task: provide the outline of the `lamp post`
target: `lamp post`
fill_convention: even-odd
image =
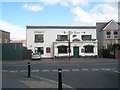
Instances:
[[[70,30],[69,32],[69,40],[68,45],[69,57],[69,61],[70,59],[70,51],[71,53],[70,44]]]
[[[68,50],[69,56],[68,57],[70,61],[70,55],[71,51],[70,46],[71,42],[70,44],[70,30],[68,33],[68,37],[69,38],[68,43]],[[64,33],[67,33],[67,32],[64,31]]]

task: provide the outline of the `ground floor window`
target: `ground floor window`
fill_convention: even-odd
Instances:
[[[94,46],[90,45],[86,45],[85,47],[84,45],[85,51],[85,53],[94,53]]]
[[[50,53],[50,47],[47,47],[46,49],[46,53]]]
[[[44,54],[44,47],[35,47],[35,52],[39,52],[40,54]]]
[[[60,54],[67,53],[67,47],[69,46],[62,45],[57,47],[58,49],[58,53]]]

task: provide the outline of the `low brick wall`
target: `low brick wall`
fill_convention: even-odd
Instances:
[[[120,50],[116,50],[115,57],[116,59],[120,60]]]

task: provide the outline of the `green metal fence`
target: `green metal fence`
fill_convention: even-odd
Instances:
[[[23,48],[21,43],[3,43],[2,46],[2,60],[23,60]]]

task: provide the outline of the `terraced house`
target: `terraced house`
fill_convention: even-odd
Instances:
[[[52,58],[63,57],[67,57],[69,56],[74,58],[87,57],[96,57],[98,54],[97,45],[98,41],[96,39],[96,26],[88,26],[70,25],[28,25],[26,26],[27,40],[27,45],[28,49],[30,49],[34,52],[40,52],[43,59],[44,58]]]

